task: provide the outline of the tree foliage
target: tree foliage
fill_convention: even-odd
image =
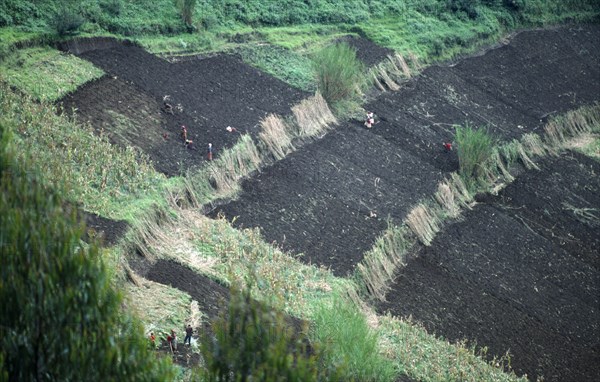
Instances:
[[[243,291],[235,286],[232,290],[228,313],[223,313],[213,324],[214,338],[205,335],[202,350],[206,368],[203,372],[203,380],[212,382],[249,381],[332,381],[340,380],[341,368],[323,365],[316,349],[308,349],[308,339],[301,333],[294,333],[282,313],[252,298],[250,287]]]
[[[139,325],[121,312],[122,296],[111,287],[111,281],[100,258],[100,248],[94,243],[88,245],[81,241],[85,228],[78,220],[76,211],[65,204],[60,193],[43,187],[35,171],[16,162],[14,152],[11,148],[7,123],[0,118],[0,307],[0,376],[12,381],[49,380],[74,381],[163,381],[172,377],[172,370],[166,360],[157,360],[154,354],[150,353]]]

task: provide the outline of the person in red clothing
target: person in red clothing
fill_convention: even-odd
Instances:
[[[207,157],[210,162],[211,161],[213,160],[213,150],[212,143],[210,143],[208,144],[208,148]]]
[[[167,342],[168,342],[172,352],[176,351],[177,349],[177,338],[176,334],[174,330],[171,330],[171,334],[168,336],[167,337]]]
[[[150,344],[152,349],[155,349],[156,347],[156,341],[155,343],[156,337],[155,335],[152,331],[149,336]]]
[[[369,111],[366,116],[365,122],[365,126],[368,128],[371,128],[375,123],[374,117],[374,113]]]
[[[446,150],[447,151],[451,151],[452,149],[452,143],[450,142],[446,142],[444,143],[443,144],[443,145]]]

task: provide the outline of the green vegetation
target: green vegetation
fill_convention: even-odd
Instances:
[[[5,171],[5,159],[2,155],[2,227],[12,227],[14,219],[5,195],[12,187],[23,194],[10,196],[35,218],[20,221],[9,237],[0,234],[3,280],[25,274],[33,283],[0,284],[3,306],[18,306],[22,315],[1,324],[0,379],[12,377],[17,354],[26,347],[6,327],[17,327],[26,338],[40,334],[23,325],[36,319],[45,324],[60,325],[71,312],[81,314],[68,322],[77,324],[73,332],[42,328],[74,342],[75,359],[54,361],[87,366],[58,375],[55,379],[120,379],[117,374],[129,367],[120,360],[133,358],[129,378],[135,379],[147,370],[156,370],[155,379],[166,379],[170,369],[136,347],[143,341],[138,328],[121,311],[122,319],[102,316],[116,314],[120,297],[110,289],[95,246],[79,245],[80,230],[62,240],[54,230],[67,227],[54,194],[44,194],[66,182],[65,198],[105,217],[128,219],[135,227],[124,248],[150,256],[169,258],[226,283],[241,283],[250,276],[259,278],[254,289],[234,295],[233,318],[221,319],[219,344],[233,352],[218,355],[213,344],[206,344],[209,379],[231,369],[221,362],[242,361],[236,372],[273,364],[289,369],[291,360],[282,349],[298,345],[295,353],[304,371],[314,376],[314,365],[345,364],[345,379],[391,380],[401,372],[423,381],[505,381],[518,379],[502,370],[504,359],[491,366],[476,351],[435,338],[418,325],[358,310],[362,303],[356,291],[380,298],[415,240],[429,242],[445,218],[457,216],[471,196],[458,178],[441,185],[434,200],[418,206],[411,215],[414,225],[390,226],[364,261],[355,279],[337,278],[325,270],[309,266],[265,243],[256,230],[237,231],[223,220],[211,221],[194,210],[218,197],[231,197],[238,189],[238,180],[263,166],[267,158],[278,158],[294,149],[291,138],[313,136],[335,121],[334,116],[309,106],[294,108],[295,121],[288,126],[275,120],[257,144],[246,136],[235,148],[196,173],[169,181],[153,170],[148,158],[133,149],[119,150],[67,116],[58,116],[49,104],[102,73],[85,62],[40,45],[55,40],[57,35],[81,32],[91,36],[108,33],[134,37],[152,52],[172,55],[220,51],[237,52],[247,62],[303,90],[314,91],[318,86],[332,103],[349,107],[344,101],[357,97],[356,79],[364,76],[351,49],[334,41],[347,34],[365,36],[408,57],[410,51],[426,63],[467,53],[513,29],[572,20],[585,21],[599,19],[595,0],[475,0],[410,0],[406,1],[326,0],[305,1],[177,0],[70,0],[67,8],[53,0],[4,0],[0,13],[0,67],[4,80],[42,103],[0,87],[0,124],[13,134],[11,155],[41,173]],[[137,279],[139,286],[127,288],[133,300],[127,306],[144,313],[146,329],[179,327],[188,313],[189,295]],[[38,267],[26,268],[5,243],[22,240],[19,231],[45,235],[49,243],[33,242],[61,256],[35,256],[51,272],[70,253],[87,273],[65,275],[65,288],[37,305],[34,287],[55,288],[56,275],[36,279]],[[468,177],[489,175],[490,169],[480,168],[478,160],[485,157],[490,166],[507,167],[519,161],[530,167],[536,141],[511,143],[497,150],[488,150],[486,141],[462,130],[465,140],[477,143],[462,154],[461,173]],[[266,302],[280,299],[285,311],[314,323],[309,338],[322,346],[318,357],[302,359],[304,343],[297,344],[281,326],[282,316],[261,304],[249,303],[249,295]],[[569,128],[553,130],[551,137],[561,144],[579,132],[584,123],[572,116],[565,121]],[[59,340],[42,344],[41,353],[62,356]],[[89,323],[79,319],[91,301],[99,301]],[[384,70],[398,70],[398,76],[410,76],[399,61],[393,61]],[[126,352],[119,346],[100,352],[105,340],[119,344],[128,338]],[[239,353],[239,341],[248,338],[259,347]],[[153,303],[157,300],[173,300],[169,313]],[[60,299],[66,297],[83,303],[75,310]],[[86,344],[78,340],[99,334],[99,343]],[[66,307],[48,322],[38,317]],[[116,366],[93,371],[107,362],[100,357],[110,358]],[[313,62],[317,62],[319,83],[314,79]],[[327,121],[308,119],[327,114]],[[31,253],[31,248],[21,248],[18,253]],[[22,371],[35,370],[34,366],[24,365]],[[597,110],[583,122],[597,118]],[[67,16],[82,16],[86,23]],[[81,369],[93,374],[80,377]],[[385,80],[377,72],[374,80]],[[215,177],[226,172],[230,178]]]
[[[83,84],[94,79],[101,77],[104,73],[89,62],[48,47],[35,47],[15,51],[0,62],[0,69],[6,76],[6,81],[10,84],[39,100],[54,101],[73,91]]]
[[[271,45],[260,45],[249,44],[241,46],[237,51],[241,54],[244,61],[299,89],[309,92],[313,92],[317,89],[313,72],[312,62],[308,57],[301,55],[295,53],[291,50]]]
[[[487,163],[493,153],[495,145],[495,141],[484,128],[475,129],[469,126],[462,127],[457,125],[455,135],[455,140],[457,148],[459,161],[459,173],[467,184],[471,185],[485,174]]]
[[[352,48],[346,43],[342,43],[327,47],[317,53],[313,58],[315,71],[319,90],[325,99],[329,104],[334,106],[343,101],[356,99],[362,94],[361,89],[364,84],[364,74],[365,70],[363,64],[356,58],[356,50]]]
[[[0,123],[0,225],[2,229],[0,236],[0,304],[3,308],[0,317],[0,375],[9,380],[122,380],[126,381],[151,380],[161,381],[173,378],[173,371],[166,359],[157,359],[149,350],[139,325],[120,309],[122,300],[121,294],[114,290],[100,256],[101,252],[96,242],[88,245],[81,242],[85,229],[77,220],[77,210],[66,206],[61,185],[55,185],[56,191],[45,186],[34,169],[27,166],[16,153],[6,121]]]
[[[383,358],[379,351],[378,333],[367,325],[364,314],[351,304],[334,299],[331,306],[321,305],[314,315],[314,331],[312,338],[324,346],[325,356],[329,357],[328,364],[347,364],[349,374],[355,377],[359,381],[394,381],[398,373],[390,359]]]
[[[17,149],[19,160],[40,170],[40,179],[44,184],[57,186],[65,183],[67,187],[66,198],[72,202],[81,203],[87,211],[96,212],[111,218],[128,218],[141,208],[146,207],[151,199],[160,199],[156,196],[165,179],[164,175],[155,172],[147,157],[132,147],[124,149],[111,145],[106,137],[96,135],[90,127],[82,126],[66,115],[57,115],[55,107],[46,103],[37,103],[29,98],[14,93],[4,84],[0,84],[0,122],[15,135],[13,143]]]
[[[309,350],[305,333],[295,332],[282,313],[256,300],[251,297],[251,287],[247,286],[243,291],[236,287],[232,288],[229,310],[213,323],[215,340],[207,336],[203,340],[202,351],[206,366],[200,373],[205,381],[250,381],[254,380],[271,381],[333,381],[340,380],[340,366],[334,368],[320,362],[320,355],[314,347]]]

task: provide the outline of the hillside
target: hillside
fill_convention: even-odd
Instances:
[[[5,0],[0,8],[0,133],[3,216],[0,240],[3,263],[0,304],[14,304],[15,290],[23,301],[38,301],[1,314],[0,379],[69,379],[86,372],[90,379],[226,380],[234,375],[265,380],[447,381],[594,381],[598,376],[599,299],[598,244],[600,225],[598,190],[600,115],[600,27],[594,2],[479,1],[245,1],[21,1]],[[54,335],[70,328],[61,357],[72,349],[86,349],[76,338],[100,336],[114,347],[87,361],[85,350],[78,353],[80,367],[68,373],[52,356],[59,343]],[[93,265],[78,265],[69,278],[59,276],[62,266],[88,252]],[[94,291],[97,287],[101,312],[89,313],[68,307],[94,308]],[[192,344],[183,346],[184,324],[193,326]],[[166,339],[173,328],[181,339],[175,352]],[[33,198],[12,188],[30,181]],[[363,121],[366,111],[374,111],[376,123],[368,129]],[[143,341],[152,332],[157,334],[156,348]],[[491,143],[468,141],[480,133]],[[20,337],[37,346],[20,346]],[[77,218],[86,222],[86,229],[75,225]],[[40,291],[57,289],[51,298]]]

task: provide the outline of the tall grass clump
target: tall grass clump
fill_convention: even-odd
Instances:
[[[458,152],[459,164],[459,173],[463,178],[467,184],[471,185],[484,175],[488,161],[492,155],[496,141],[484,128],[475,129],[467,125],[466,127],[456,126],[455,140]]]
[[[341,380],[337,367],[329,367],[321,363],[321,357],[315,348],[309,350],[306,334],[301,332],[295,333],[283,313],[251,298],[251,288],[249,287],[242,291],[237,287],[233,287],[227,313],[223,313],[213,324],[214,340],[209,336],[205,336],[201,347],[206,369],[198,371],[205,381],[225,382],[232,381],[277,381],[281,380],[294,381],[332,381]]]
[[[331,304],[321,304],[313,316],[314,327],[311,333],[311,338],[323,346],[325,356],[329,358],[327,364],[346,364],[348,377],[360,381],[375,381],[382,382],[395,380],[397,373],[392,362],[379,353],[379,337],[376,331],[367,324],[365,317],[357,307],[351,303],[336,298]]]
[[[336,105],[343,101],[358,99],[362,93],[361,87],[365,86],[364,66],[358,59],[356,55],[356,50],[345,43],[340,43],[325,48],[315,54],[313,58],[316,77],[319,91],[330,105]]]

